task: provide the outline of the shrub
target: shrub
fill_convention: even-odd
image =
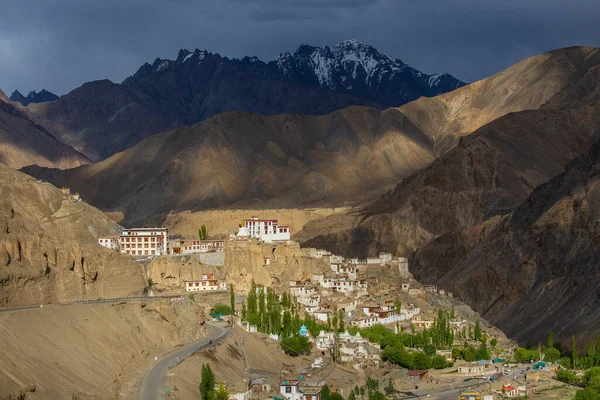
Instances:
[[[563,382],[567,383],[571,385],[574,385],[579,383],[579,379],[576,374],[570,371],[566,370],[558,370],[556,373],[556,379]]]
[[[431,358],[431,367],[435,369],[442,369],[447,367],[447,362],[445,358],[440,355],[436,355]]]

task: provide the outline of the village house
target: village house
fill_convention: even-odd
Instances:
[[[289,291],[292,296],[296,296],[298,299],[302,298],[306,298],[315,296],[319,294],[317,286],[313,285],[306,285],[301,282],[294,281],[290,281],[290,286]]]
[[[248,234],[250,238],[256,238],[268,243],[282,241],[289,241],[291,232],[289,226],[278,225],[278,220],[274,219],[272,220],[260,219],[254,216],[249,219],[246,219],[243,226],[247,229]]]
[[[249,385],[252,392],[258,395],[261,393],[267,393],[271,391],[271,386],[270,384],[266,382],[266,378],[262,377],[258,377],[251,380]]]
[[[227,290],[227,287],[225,283],[220,283],[216,278],[215,280],[214,274],[206,274],[202,275],[202,279],[198,280],[185,280],[184,282],[186,291],[190,292],[201,291],[208,291]]]
[[[475,362],[469,362],[471,363],[466,363],[459,365],[458,366],[458,373],[461,374],[473,375],[478,374],[483,374],[485,370],[485,366],[481,364],[479,364]]]
[[[410,284],[408,283],[403,283],[402,282],[401,287],[402,292],[408,292],[410,288]]]
[[[318,310],[314,312],[313,315],[315,318],[316,319],[323,322],[327,322],[329,319],[330,312],[326,310]]]
[[[427,379],[429,375],[429,371],[427,370],[411,370],[407,372],[407,376],[411,377],[416,380],[425,380]]]
[[[360,328],[364,328],[373,326],[379,324],[379,317],[376,315],[372,316],[368,316],[361,312],[357,312],[353,317],[350,322],[350,326],[355,326]]]
[[[181,248],[181,253],[186,254],[198,253],[217,252],[223,252],[224,248],[224,241],[220,240],[185,240]]]
[[[118,240],[115,236],[110,238],[99,238],[98,241],[100,245],[107,248],[112,250],[116,250],[118,245]]]
[[[302,400],[302,395],[299,389],[299,380],[284,380],[280,385],[280,393],[285,399],[290,400]]]
[[[408,290],[408,294],[411,296],[418,296],[422,294],[422,289],[418,288],[411,288]]]
[[[249,400],[252,396],[252,390],[249,386],[247,381],[243,380],[236,383],[232,394],[230,394],[229,399],[242,400]]]
[[[313,295],[308,297],[302,296],[297,297],[297,302],[307,307],[315,307],[319,306],[320,302],[320,295],[316,294],[318,295]]]
[[[427,292],[433,293],[437,293],[438,291],[438,290],[437,286],[433,285],[426,285],[428,286],[424,286],[424,290]]]
[[[122,253],[135,256],[152,255],[162,255],[167,254],[168,230],[167,228],[134,228],[130,229],[124,229],[121,236],[119,238],[119,245]]]
[[[519,391],[517,387],[513,385],[503,385],[503,391],[506,396],[506,397],[513,398],[518,397],[519,395]]]

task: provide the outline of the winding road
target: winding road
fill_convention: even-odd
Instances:
[[[176,358],[184,354],[198,346],[207,344],[209,341],[214,340],[222,335],[227,328],[207,323],[207,333],[206,337],[179,348],[161,357],[146,374],[142,380],[138,394],[138,400],[159,400],[165,398],[165,380],[168,372],[169,366]]]

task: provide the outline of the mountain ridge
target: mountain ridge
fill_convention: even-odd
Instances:
[[[27,109],[33,119],[62,141],[84,154],[93,161],[99,161],[123,150],[158,132],[193,124],[224,111],[241,110],[262,115],[275,115],[285,113],[313,115],[323,115],[353,105],[385,108],[386,104],[396,106],[424,95],[433,95],[464,84],[448,75],[425,75],[407,66],[400,61],[381,54],[371,47],[353,42],[342,42],[348,49],[321,47],[301,46],[295,54],[282,55],[282,59],[265,63],[254,57],[231,59],[206,51],[196,50],[192,52],[180,50],[175,60],[156,59],[152,64],[146,63],[120,84],[104,81],[88,82],[52,102],[28,104]],[[331,81],[331,85],[326,85],[325,80]],[[310,48],[313,53],[305,54]],[[289,65],[281,61],[285,58]]]
[[[17,102],[25,106],[31,103],[39,103],[57,100],[59,97],[43,88],[39,93],[34,90],[30,92],[27,96],[22,95],[18,90],[13,91],[10,97],[10,100]]]

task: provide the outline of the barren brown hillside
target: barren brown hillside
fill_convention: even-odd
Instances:
[[[562,90],[580,82],[598,61],[598,52],[591,48],[580,47],[557,50],[527,59],[496,75],[433,99],[421,99],[397,109],[379,110],[362,107],[351,107],[322,116],[280,115],[266,117],[240,112],[226,112],[192,126],[158,134],[125,151],[99,163],[63,172],[29,167],[25,172],[77,190],[92,204],[105,210],[124,212],[124,224],[157,223],[171,212],[203,210],[217,207],[238,208],[291,208],[299,206],[338,206],[342,204],[358,204],[376,197],[412,173],[429,165],[435,158],[455,145],[458,138],[507,113],[539,107],[553,98]]]
[[[381,193],[381,189],[433,161],[432,145],[420,131],[395,108],[384,111],[361,107],[351,107],[322,117],[294,115],[279,115],[267,117],[240,112],[228,112],[220,114],[193,126],[158,134],[127,150],[99,163],[65,172],[27,168],[27,172],[80,192],[86,200],[100,208],[125,212],[125,223],[141,223],[152,217],[163,217],[171,211],[198,210],[228,205],[249,208],[280,208],[327,203],[357,202]]]
[[[4,93],[0,90],[0,165],[18,169],[24,166],[35,164],[46,167],[65,168],[71,168],[90,162],[87,158],[69,146],[62,143],[40,126],[33,123],[19,107],[9,100]]]
[[[98,210],[62,192],[48,183],[39,183],[34,179],[20,172],[4,167],[0,167],[0,253],[0,306],[8,306],[55,303],[61,301],[117,297],[143,292],[145,281],[142,268],[128,257],[99,246],[97,240],[99,236],[119,235],[120,227]]]
[[[5,312],[0,314],[0,338],[2,353],[0,360],[0,399],[20,398],[29,400],[66,399],[96,400],[119,399],[137,399],[137,388],[147,370],[153,365],[155,356],[161,356],[179,346],[187,344],[202,337],[199,316],[203,318],[202,310],[186,301],[174,303],[143,303],[49,306],[39,309]]]

